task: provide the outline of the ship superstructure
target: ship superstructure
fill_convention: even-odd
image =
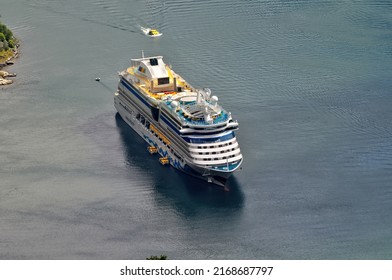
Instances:
[[[189,174],[219,185],[224,186],[227,179],[241,165],[243,158],[234,131],[238,129],[238,122],[233,120],[230,113],[225,110],[218,103],[218,97],[214,96],[208,88],[198,89],[193,87],[163,62],[162,56],[146,57],[142,54],[142,58],[131,60],[131,67],[119,73],[120,80],[117,91],[114,96],[114,105],[121,116],[148,144],[149,153],[160,153],[159,161],[163,164],[169,164],[174,167]]]

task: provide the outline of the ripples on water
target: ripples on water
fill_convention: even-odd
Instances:
[[[7,0],[1,11],[2,18],[22,41],[22,55],[12,69],[19,74],[13,86],[0,89],[0,178],[0,258],[141,259],[151,255],[166,254],[172,259],[259,259],[388,258],[392,256],[391,238],[392,172],[391,78],[392,3],[388,1],[193,1],[189,0],[155,1],[102,0],[70,1],[29,0],[21,1]],[[114,112],[112,96],[117,84],[116,72],[128,66],[130,58],[139,56],[142,48],[146,55],[160,55],[194,86],[209,87],[240,122],[238,137],[245,159],[243,167],[230,181],[231,192],[227,193],[169,168],[161,168],[154,157],[147,156],[144,143]],[[148,38],[140,32],[139,25],[156,27],[165,34],[159,39]],[[96,76],[101,77],[100,84],[93,81]]]

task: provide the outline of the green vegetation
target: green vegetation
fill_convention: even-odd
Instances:
[[[157,256],[151,256],[148,258],[145,259],[147,260],[167,260],[167,256],[165,255],[160,255],[159,257]]]
[[[16,38],[13,35],[12,31],[8,29],[5,25],[0,22],[0,63],[3,63],[10,58],[15,54],[13,50],[16,48],[17,42]]]

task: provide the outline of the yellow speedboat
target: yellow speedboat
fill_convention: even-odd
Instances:
[[[159,30],[154,29],[141,27],[141,29],[146,36],[153,37],[158,37],[162,35],[163,34],[158,31]]]

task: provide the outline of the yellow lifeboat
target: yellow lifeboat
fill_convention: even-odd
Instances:
[[[158,149],[154,146],[151,146],[147,147],[147,149],[150,154],[154,154],[158,153]]]
[[[160,159],[159,157],[159,162],[164,166],[169,164],[169,159],[166,157],[161,157]]]

